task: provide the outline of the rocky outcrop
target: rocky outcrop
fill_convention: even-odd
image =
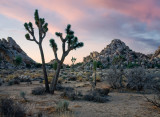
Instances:
[[[152,55],[147,55],[137,52],[136,52],[132,50],[123,42],[119,39],[113,39],[111,43],[104,48],[100,53],[96,52],[91,53],[89,56],[85,57],[84,56],[83,62],[85,63],[89,62],[93,60],[100,61],[103,65],[104,66],[109,66],[114,64],[117,65],[129,66],[133,65],[142,66],[148,66],[152,67],[153,65],[151,64],[158,64],[151,61],[150,62],[151,56]],[[160,51],[156,51],[156,55],[158,55],[160,52]]]
[[[14,64],[13,63],[16,57],[19,56],[22,58],[22,65],[28,64],[35,63],[21,48],[12,38],[13,37],[8,37],[7,40],[3,38],[4,39],[0,39],[0,68],[14,67]]]
[[[93,52],[91,52],[89,56],[85,57],[84,57],[83,61],[85,62],[89,62],[91,60],[97,60],[97,58],[99,55],[99,53],[95,51]]]
[[[159,47],[152,56],[151,60],[156,59],[154,58],[160,59],[160,45]]]

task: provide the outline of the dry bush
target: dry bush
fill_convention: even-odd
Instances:
[[[107,98],[96,94],[97,93],[90,93],[88,94],[87,94],[83,96],[83,100],[96,102],[103,103],[107,102],[109,100]]]
[[[160,79],[159,75],[155,74],[149,75],[150,77],[150,79],[147,84],[147,88],[153,91],[151,92],[154,93],[154,97],[151,98],[153,99],[150,99],[146,96],[144,94],[144,96],[147,100],[149,102],[153,104],[153,105],[158,107],[159,109],[160,107]]]
[[[83,81],[83,77],[82,76],[78,76],[77,79],[78,81],[82,82]]]
[[[148,77],[147,77],[145,69],[144,69],[140,67],[139,68],[135,68],[130,70],[130,71],[127,72],[126,76],[128,81],[127,82],[127,88],[134,90],[140,91],[143,90],[148,81]]]
[[[25,115],[25,108],[24,110],[23,105],[22,107],[19,103],[15,102],[11,99],[10,99],[4,98],[6,99],[1,99],[0,106],[0,111],[2,116],[9,117],[24,117]]]
[[[123,83],[123,74],[124,76],[123,70],[119,70],[115,68],[111,69],[109,69],[107,73],[108,73],[107,76],[107,81],[109,84],[111,88],[116,89],[124,87],[122,81]]]
[[[44,95],[45,93],[45,88],[43,87],[36,87],[32,90],[32,94],[35,95]]]
[[[19,76],[17,75],[19,74],[11,74],[7,76],[6,75],[5,81],[7,82]]]

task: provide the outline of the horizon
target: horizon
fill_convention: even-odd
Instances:
[[[66,2],[65,0],[60,1],[56,0],[45,0],[47,1],[39,0],[33,0],[35,1],[28,0],[24,0],[22,3],[17,0],[1,0],[0,3],[1,10],[0,13],[1,22],[0,27],[0,39],[10,37],[12,37],[27,55],[37,62],[41,63],[41,59],[39,50],[37,44],[33,42],[26,40],[24,35],[28,32],[24,28],[23,24],[30,21],[34,24],[34,10],[38,8],[40,17],[45,18],[45,20],[49,26],[49,30],[42,44],[43,46],[46,63],[54,59],[54,55],[50,46],[49,45],[49,39],[54,38],[57,43],[59,48],[58,53],[59,59],[61,55],[61,43],[59,38],[55,36],[55,32],[62,32],[63,34],[67,24],[71,24],[76,36],[78,37],[80,42],[84,42],[84,47],[76,50],[71,51],[65,60],[64,64],[71,64],[71,60],[72,56],[77,58],[76,63],[83,61],[83,57],[89,56],[90,52],[96,51],[99,52],[107,46],[114,39],[119,39],[122,41],[134,51],[139,52],[146,54],[154,53],[160,45],[160,33],[159,35],[160,27],[160,21],[159,23],[160,15],[157,13],[160,9],[160,1],[156,0],[151,0],[131,1],[125,0],[121,1],[111,0],[84,0],[80,1],[70,0]],[[35,31],[38,28],[34,25]]]

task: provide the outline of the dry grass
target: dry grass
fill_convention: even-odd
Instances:
[[[75,108],[81,108],[83,106],[78,105],[74,105]]]

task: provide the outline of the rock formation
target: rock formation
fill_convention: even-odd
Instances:
[[[160,45],[159,47],[152,56],[151,60],[152,58],[152,60],[156,58],[160,58]]]
[[[151,58],[151,56],[150,55],[146,55],[138,52],[133,51],[123,42],[119,39],[113,39],[111,43],[104,48],[100,53],[96,52],[90,53],[90,55],[86,57],[84,57],[83,62],[85,63],[89,62],[93,60],[100,61],[105,67],[108,66],[115,64],[116,65],[120,65],[120,64],[124,66],[129,66],[133,65],[142,66],[152,67],[154,63],[155,64],[158,64],[150,60]],[[160,49],[156,51],[156,53],[152,56],[156,57],[154,56],[160,55]]]
[[[3,38],[4,39],[0,39],[0,68],[5,68],[14,67],[14,64],[13,64],[16,57],[19,56],[22,58],[22,65],[28,64],[35,63],[21,48],[12,38],[13,37],[8,37],[7,40]]]

